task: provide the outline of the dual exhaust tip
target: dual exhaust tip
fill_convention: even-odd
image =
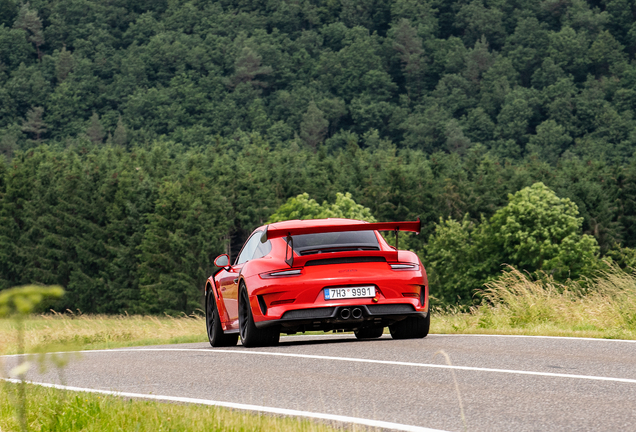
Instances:
[[[339,313],[340,319],[345,320],[350,319],[348,318],[359,319],[361,318],[363,313],[361,309],[356,307],[357,308],[342,308]]]

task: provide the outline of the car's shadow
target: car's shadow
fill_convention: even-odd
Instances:
[[[359,339],[352,337],[347,338],[343,337],[342,338],[336,337],[330,337],[311,339],[293,340],[293,336],[292,338],[287,338],[279,342],[278,347],[295,346],[311,345],[334,344],[359,343],[377,342],[386,341],[390,341],[390,338]],[[299,338],[303,338],[300,335]]]
[[[328,344],[352,344],[350,343],[362,344],[372,342],[387,342],[393,340],[389,337],[385,337],[372,339],[357,339],[354,337],[325,337],[313,339],[304,339],[303,336],[298,336],[298,340],[293,340],[297,337],[286,337],[277,344],[261,348],[268,348],[295,347],[309,345],[314,346]],[[246,349],[240,343],[235,347],[230,347],[230,349]],[[208,346],[202,349],[210,349],[214,350],[215,348]]]

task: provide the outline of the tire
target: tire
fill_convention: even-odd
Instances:
[[[353,331],[357,339],[372,339],[381,337],[383,335],[384,327],[366,327],[368,328],[363,328]]]
[[[430,310],[426,317],[427,318],[419,317],[409,317],[401,321],[399,321],[389,326],[390,332],[393,339],[412,339],[423,338],[427,336],[430,328]]]
[[[239,290],[239,326],[242,345],[246,347],[258,347],[276,345],[279,341],[280,333],[277,327],[272,327],[260,329],[255,326],[248,295],[247,289],[242,281]]]
[[[217,307],[213,289],[209,287],[206,304],[206,325],[209,341],[212,347],[222,347],[235,346],[238,341],[238,334],[225,334],[222,328],[220,318]]]

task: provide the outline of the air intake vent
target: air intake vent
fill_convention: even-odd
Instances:
[[[379,256],[359,256],[357,257],[344,257],[340,258],[320,259],[312,260],[307,262],[304,266],[316,266],[320,265],[343,264],[359,263],[378,262],[386,262],[386,258]]]

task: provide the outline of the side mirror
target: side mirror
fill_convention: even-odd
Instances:
[[[217,257],[214,261],[214,265],[218,267],[224,268],[228,266],[229,266],[229,256],[226,254],[222,254]]]

